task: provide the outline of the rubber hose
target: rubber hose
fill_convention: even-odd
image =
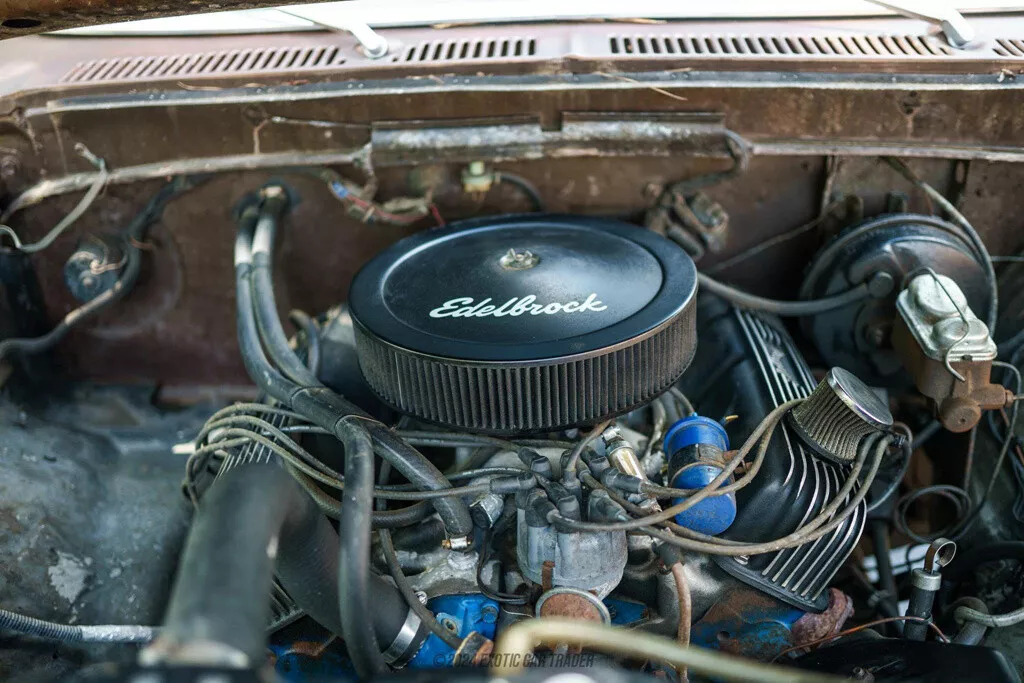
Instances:
[[[251,282],[252,259],[250,234],[256,221],[252,211],[248,210],[240,218],[235,247],[237,324],[240,351],[248,374],[269,396],[291,407],[343,441],[354,417],[363,422],[374,443],[374,451],[390,462],[412,483],[422,490],[437,490],[451,488],[451,484],[433,464],[384,425],[373,420],[363,411],[325,387],[300,386],[285,377],[272,366],[264,354],[255,320]],[[473,525],[467,504],[459,497],[440,497],[432,502],[444,522],[450,536],[463,537],[472,533]]]
[[[439,519],[433,518],[415,526],[407,526],[392,532],[393,543],[395,547],[402,550],[427,551],[435,549],[440,546],[444,538],[444,529]]]
[[[293,478],[274,461],[235,462],[226,467],[204,495],[187,539],[158,643],[178,645],[194,642],[218,643],[234,656],[233,661],[253,665],[263,660],[266,644],[266,629],[270,615],[269,593],[275,568],[281,584],[300,608],[331,632],[343,634],[338,609],[337,569],[341,543],[330,524]],[[409,611],[395,588],[378,576],[368,589],[374,598],[373,623],[380,641],[390,643],[398,635]],[[164,646],[160,651],[175,651]]]
[[[262,463],[235,466],[217,478],[203,498],[187,539],[165,617],[163,633],[156,643],[169,643],[172,654],[177,646],[199,641],[218,644],[226,650],[221,656],[238,665],[255,667],[262,659],[266,644],[266,628],[270,615],[269,594],[273,577],[273,558],[267,547],[276,547],[293,498],[288,492],[289,477],[274,465]]]
[[[384,663],[371,621],[365,617],[372,613],[369,588],[372,538],[371,533],[374,479],[374,458],[369,437],[363,429],[353,429],[345,441],[345,487],[342,492],[343,499],[339,525],[339,535],[346,541],[341,544],[339,570],[339,605],[343,631],[346,635],[346,647],[357,674],[362,679],[367,679],[384,670]]]
[[[526,179],[518,175],[500,171],[495,174],[495,178],[498,182],[509,184],[519,189],[530,201],[533,206],[535,212],[541,212],[545,211],[545,205],[543,200],[536,188]]]
[[[719,282],[703,273],[698,273],[699,286],[741,307],[766,312],[781,316],[797,317],[817,315],[868,298],[870,294],[867,284],[861,284],[839,294],[808,301],[781,301],[769,299],[748,293]]]
[[[252,244],[252,285],[255,316],[259,335],[271,360],[287,377],[300,386],[322,386],[315,375],[292,350],[279,319],[272,279],[273,243],[276,237],[276,224],[286,205],[286,201],[274,196],[264,200],[255,228]]]
[[[967,645],[978,645],[983,641],[988,629],[985,625],[975,622],[969,621],[964,623],[960,629],[955,635],[952,642],[956,644]],[[989,613],[987,606],[984,602],[977,598],[973,597],[965,597],[956,601],[951,607],[955,609],[962,606],[972,609],[980,613],[985,614]]]
[[[870,532],[876,560],[880,586],[887,596],[880,601],[886,616],[895,616],[899,614],[897,605],[898,599],[898,593],[890,555],[888,524],[885,520],[876,519],[870,521]],[[897,633],[903,632],[897,622],[892,622]]]
[[[306,365],[315,376],[320,366],[321,350],[320,330],[313,318],[304,312],[296,309],[289,312],[289,321],[304,333],[306,344]]]
[[[293,511],[287,527],[306,531],[302,533],[281,534],[276,572],[280,581],[297,605],[314,620],[333,633],[344,634],[339,609],[339,593],[337,580],[341,549],[340,537],[329,521],[305,495]],[[376,574],[370,574],[369,594],[374,598],[373,623],[378,643],[390,644],[398,634],[408,614],[408,610],[400,594],[390,582]]]

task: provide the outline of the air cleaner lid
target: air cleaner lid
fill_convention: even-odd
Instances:
[[[627,411],[650,400],[673,383],[691,361],[696,344],[695,315],[696,269],[687,255],[673,243],[649,231],[612,220],[552,215],[494,217],[466,222],[408,237],[371,260],[354,278],[348,302],[355,325],[360,367],[370,386],[386,403],[420,418],[472,431],[515,433],[586,424]]]
[[[649,332],[671,320],[693,302],[697,276],[691,259],[677,246],[649,231],[612,220],[563,216],[516,216],[468,221],[408,237],[377,256],[358,273],[350,289],[350,310],[359,323],[383,341],[421,353],[458,359],[500,362],[532,361],[589,353],[628,341]]]

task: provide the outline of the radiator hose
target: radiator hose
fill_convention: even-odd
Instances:
[[[340,546],[338,534],[297,482],[274,460],[253,458],[246,461],[229,460],[200,503],[187,540],[160,635],[139,657],[143,665],[162,663],[252,668],[259,665],[265,656],[270,607],[269,594],[274,573],[301,610],[330,631],[342,635],[338,583]],[[409,619],[409,609],[395,587],[377,574],[368,571],[368,592],[373,598],[373,613],[368,613],[378,642],[384,647],[397,641]],[[423,639],[418,636],[407,639],[411,648]]]

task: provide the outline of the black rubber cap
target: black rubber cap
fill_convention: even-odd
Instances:
[[[652,232],[617,221],[577,216],[531,215],[478,219],[420,233],[397,243],[370,261],[354,278],[349,299],[361,368],[372,390],[396,409],[435,422],[468,430],[495,433],[537,431],[586,424],[630,410],[656,396],[676,380],[690,362],[696,345],[695,316],[696,270],[690,258],[673,243]]]

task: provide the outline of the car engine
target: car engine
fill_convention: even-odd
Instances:
[[[375,680],[444,681],[1020,681],[1024,461],[1017,423],[1024,341],[1018,260],[1022,241],[1015,231],[974,228],[957,159],[923,153],[765,151],[773,142],[700,112],[591,111],[583,98],[538,127],[481,116],[501,98],[487,96],[456,121],[440,110],[471,79],[444,81],[428,108],[413,90],[380,95],[393,114],[414,100],[437,121],[380,120],[370,110],[321,107],[322,83],[197,85],[166,96],[131,92],[39,100],[21,90],[0,124],[0,279],[5,297],[0,325],[0,438],[5,465],[0,478],[0,674],[4,679],[160,682]],[[254,149],[145,156],[162,145],[152,131],[193,124],[196,137],[238,114],[224,140]],[[783,229],[771,212],[803,203],[815,203],[809,222]],[[589,84],[586,97],[602,98],[607,83],[635,87],[641,71]],[[601,204],[616,183],[630,188],[627,202]],[[659,81],[645,96],[673,95],[676,86]],[[384,87],[368,75],[347,90]],[[151,125],[152,106],[176,121]],[[1014,192],[998,192],[1008,212]]]

